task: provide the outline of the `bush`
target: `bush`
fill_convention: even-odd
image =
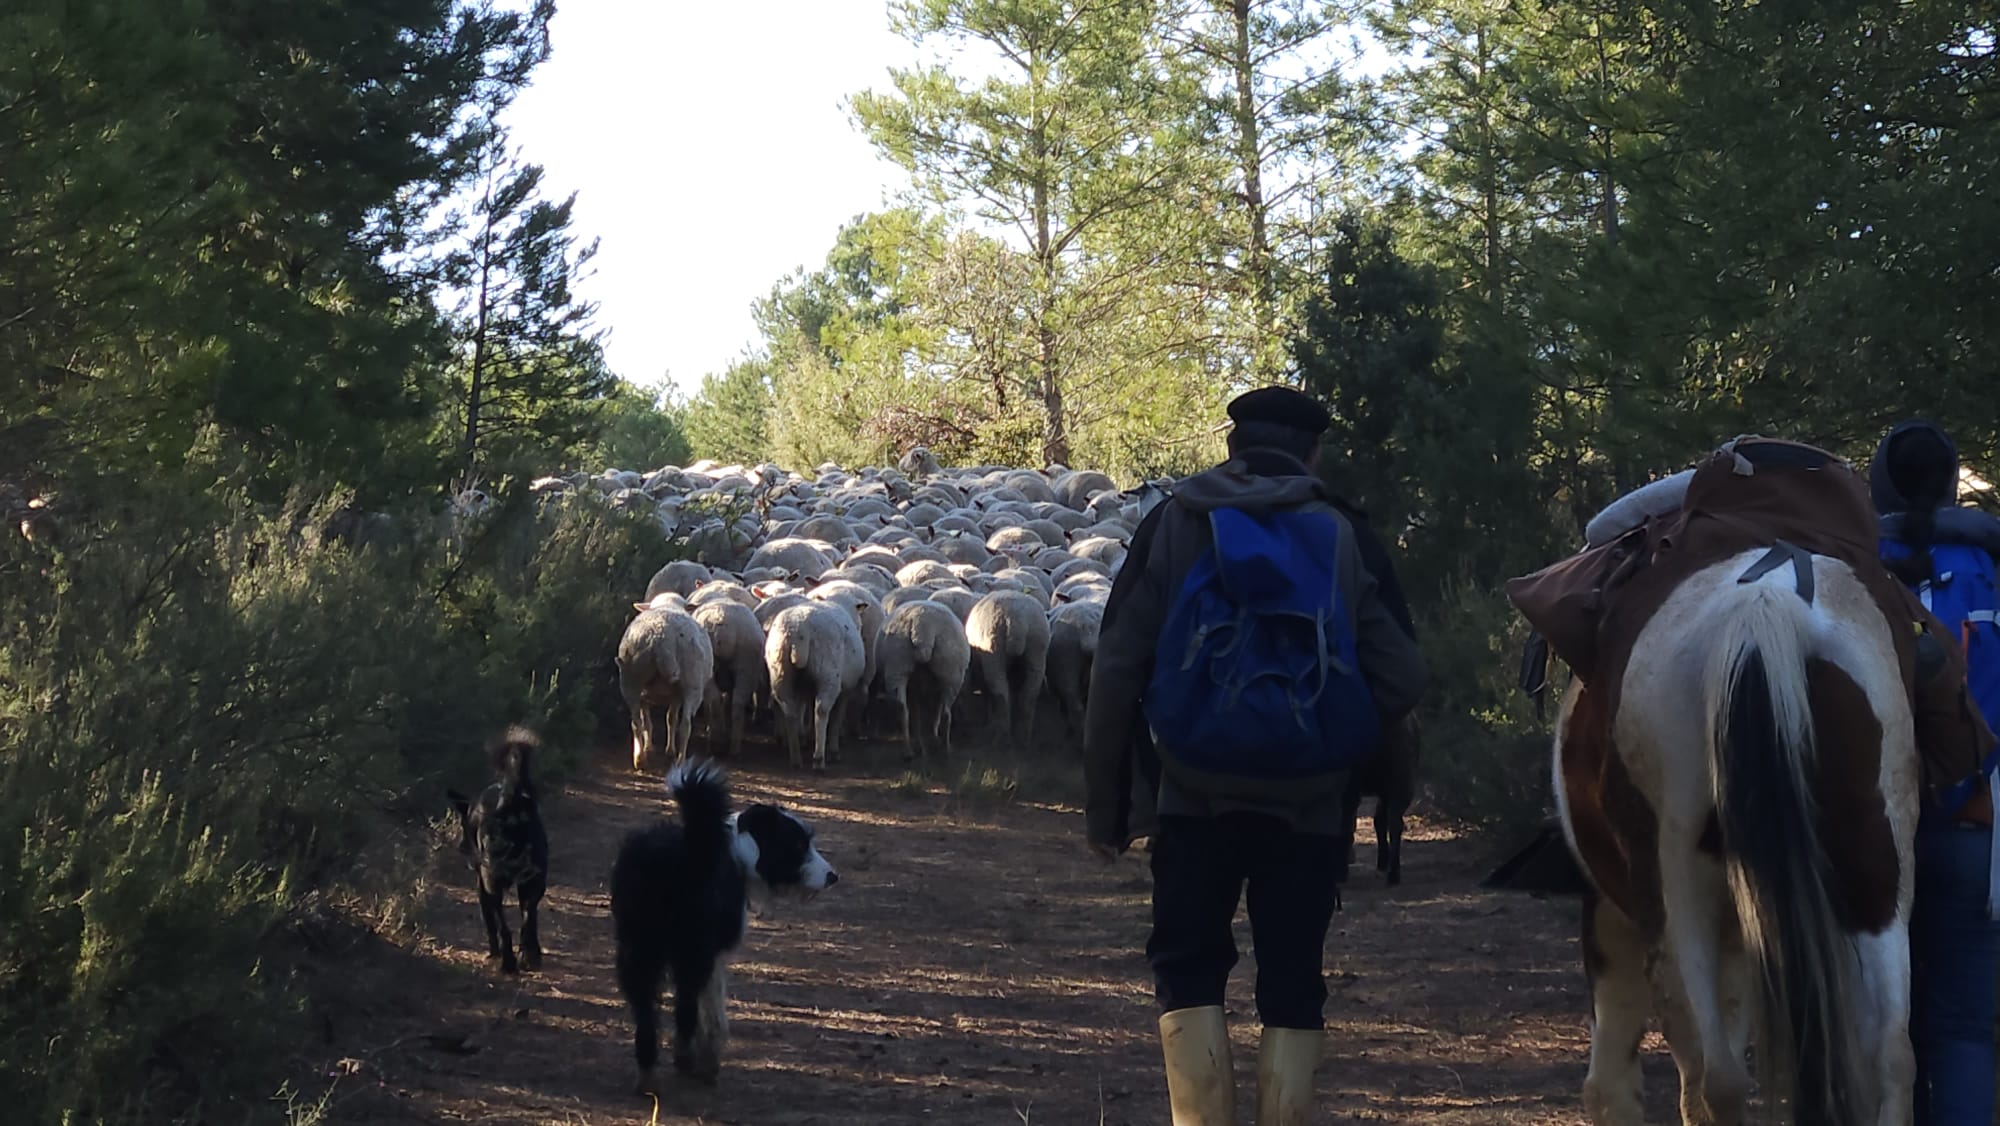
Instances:
[[[1420,636],[1430,667],[1430,690],[1421,712],[1424,726],[1420,779],[1435,809],[1461,823],[1516,832],[1539,823],[1551,811],[1550,776],[1551,739],[1546,722],[1536,717],[1534,705],[1517,687],[1516,676],[1527,627],[1501,595],[1466,582],[1448,584],[1442,603],[1419,619]]]
[[[239,500],[177,497],[167,489],[122,495],[65,530],[63,552],[51,554],[12,535],[0,539],[0,1092],[16,1121],[232,1121],[266,1117],[304,1003],[276,935],[326,893],[400,875],[370,868],[439,807],[444,784],[471,785],[484,773],[479,746],[506,721],[541,727],[552,749],[574,749],[595,735],[594,694],[636,591],[667,552],[657,525],[582,502],[538,514],[519,496],[455,550],[424,512],[405,517],[408,546],[356,553],[303,532],[324,522],[330,506],[259,509]]]

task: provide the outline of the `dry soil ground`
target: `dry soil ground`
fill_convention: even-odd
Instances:
[[[431,941],[355,954],[312,1094],[331,1088],[325,1115],[334,1122],[804,1126],[808,1124],[1157,1124],[1167,1120],[1143,947],[1150,880],[1142,852],[1106,868],[1084,853],[1076,805],[1035,799],[1067,788],[1024,784],[1014,800],[960,790],[960,771],[938,768],[936,785],[912,785],[894,748],[864,748],[825,778],[792,771],[768,744],[731,763],[738,801],[779,801],[811,819],[843,880],[810,903],[782,904],[756,920],[732,975],[732,1036],[718,1088],[676,1084],[658,1101],[633,1093],[628,1019],[614,986],[606,878],[620,836],[665,809],[659,782],[635,776],[613,751],[600,754],[549,809],[553,885],[542,916],[547,959],[540,972],[507,979],[488,966],[471,880],[456,852],[443,852],[419,918]],[[1323,1121],[1464,1124],[1577,1123],[1588,1030],[1571,904],[1477,891],[1494,850],[1419,823],[1406,844],[1404,886],[1383,888],[1365,819],[1359,861],[1327,946],[1329,1045],[1320,1077]],[[1247,930],[1238,922],[1244,953],[1230,992],[1240,1090],[1255,1089]],[[1648,1057],[1649,1101],[1657,1118],[1670,1109],[1673,1072],[1655,1041]]]

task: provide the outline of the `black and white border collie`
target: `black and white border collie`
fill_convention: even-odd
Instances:
[[[732,815],[725,776],[712,762],[702,761],[676,765],[666,783],[681,813],[679,823],[665,820],[626,835],[611,875],[611,909],[616,932],[618,981],[632,1011],[640,1091],[654,1091],[658,1044],[658,997],[667,974],[672,975],[675,1013],[674,1068],[711,1085],[717,1081],[727,1029],[725,964],[745,935],[750,898],[792,893],[808,896],[835,884],[839,875],[814,847],[813,830],[793,815],[772,805],[754,804]]]

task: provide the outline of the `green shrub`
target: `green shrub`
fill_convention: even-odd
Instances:
[[[1516,674],[1527,629],[1502,595],[1462,582],[1449,585],[1442,603],[1419,619],[1420,636],[1430,668],[1430,689],[1422,709],[1423,731],[1420,772],[1423,789],[1436,811],[1469,825],[1513,831],[1538,823],[1550,810],[1549,726],[1536,716],[1533,703],[1518,690]]]
[[[168,487],[114,493],[65,530],[60,553],[0,536],[0,1090],[13,1120],[38,1122],[247,1121],[268,1117],[303,1005],[278,928],[338,891],[395,884],[400,873],[380,869],[441,805],[441,788],[481,780],[480,745],[507,721],[539,727],[552,751],[545,778],[595,737],[607,664],[632,603],[669,549],[656,523],[583,501],[536,512],[518,489],[485,526],[453,544],[430,513],[406,514],[402,546],[356,552],[306,532],[323,524],[331,505],[256,508],[239,499],[179,496]]]

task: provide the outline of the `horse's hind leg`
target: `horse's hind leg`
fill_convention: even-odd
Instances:
[[[1643,1126],[1642,1084],[1639,1051],[1652,1001],[1646,974],[1646,943],[1636,924],[1607,900],[1593,895],[1583,905],[1583,954],[1592,997],[1593,1017],[1589,1068],[1584,1087],[1584,1104],[1594,1126]]]
[[[1720,915],[1729,899],[1721,866],[1711,858],[1694,852],[1662,847],[1662,886],[1665,910],[1668,964],[1660,968],[1672,997],[1664,1027],[1682,1079],[1681,1112],[1685,1126],[1735,1126],[1742,1122],[1753,1085],[1744,1055],[1735,1053],[1725,1014],[1725,952],[1722,941],[1726,921]]]
[[[1911,998],[1910,953],[1907,926],[1898,920],[1880,933],[1854,936],[1868,1002],[1866,1012],[1874,1027],[1861,1029],[1860,1041],[1877,1052],[1875,1095],[1879,1099],[1876,1126],[1908,1126],[1913,1120],[1915,1059],[1909,1032]]]

